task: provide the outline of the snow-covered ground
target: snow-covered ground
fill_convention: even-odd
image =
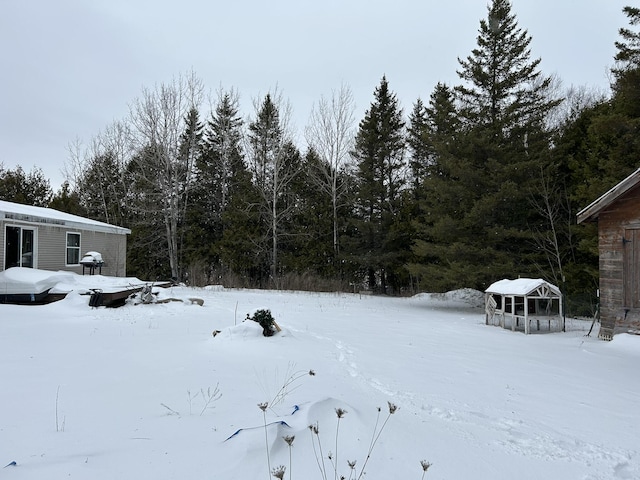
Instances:
[[[486,325],[474,291],[464,290],[444,295],[421,295],[411,298],[387,298],[371,296],[174,287],[160,292],[159,298],[203,298],[203,307],[190,301],[91,309],[87,297],[72,292],[62,301],[43,306],[0,305],[0,479],[270,479],[270,469],[286,466],[285,479],[419,479],[423,478],[422,460],[432,463],[424,479],[640,479],[640,336],[618,335],[609,343],[585,335],[590,323],[568,319],[568,332],[526,335]],[[270,310],[283,331],[267,339],[256,322],[242,320],[258,307]],[[290,449],[282,437],[295,436]],[[390,416],[388,401],[398,409]],[[336,409],[347,411],[339,420]]]

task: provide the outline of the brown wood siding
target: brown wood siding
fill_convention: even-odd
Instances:
[[[628,238],[624,236],[637,235],[630,231],[640,228],[640,187],[635,187],[601,212],[598,218],[599,233],[600,303],[601,326],[600,337],[607,339],[620,332],[640,328],[640,231],[636,238]],[[623,238],[631,241],[623,243]]]

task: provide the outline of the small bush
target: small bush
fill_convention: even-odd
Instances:
[[[272,336],[276,330],[274,324],[274,319],[270,311],[262,309],[256,311],[253,316],[248,318],[260,324],[263,329],[263,335],[267,337]]]

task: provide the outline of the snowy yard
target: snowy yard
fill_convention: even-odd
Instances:
[[[422,479],[421,459],[432,463],[424,479],[640,479],[640,336],[619,335],[611,343],[584,336],[591,324],[568,319],[566,333],[526,335],[484,325],[483,309],[468,302],[474,298],[468,291],[402,298],[349,295],[174,287],[160,292],[160,297],[203,298],[204,306],[183,302],[90,309],[87,297],[72,293],[60,302],[42,306],[0,305],[0,480],[9,479],[265,479],[271,478],[269,468],[286,467],[284,478],[303,480],[330,478],[341,477],[358,478],[364,465],[366,479]],[[257,308],[269,308],[283,331],[265,339],[258,324],[242,319]],[[366,462],[372,439],[389,415],[388,401],[399,407],[385,425]],[[290,450],[283,436],[296,436]],[[347,410],[339,422],[335,409]],[[268,401],[264,414],[257,405]],[[353,471],[346,462],[357,461]],[[318,426],[317,436],[308,426]]]

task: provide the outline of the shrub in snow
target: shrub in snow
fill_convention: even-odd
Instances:
[[[256,322],[260,324],[263,329],[263,335],[267,337],[271,336],[275,333],[276,329],[274,325],[274,319],[269,309],[261,309],[256,311],[251,317],[247,314],[247,318]]]

